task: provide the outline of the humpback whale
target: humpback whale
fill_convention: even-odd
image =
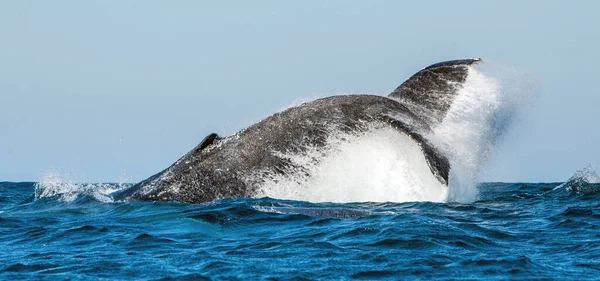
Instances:
[[[224,198],[251,197],[264,195],[262,189],[267,182],[296,175],[295,179],[310,178],[312,170],[307,167],[307,161],[294,161],[292,156],[318,151],[308,162],[319,163],[331,145],[331,136],[335,134],[346,136],[361,136],[380,129],[391,131],[401,139],[412,144],[423,160],[422,166],[428,168],[430,178],[442,187],[448,188],[450,165],[448,157],[428,136],[435,127],[440,125],[467,78],[471,65],[478,63],[482,59],[475,58],[440,62],[424,68],[405,81],[387,96],[367,95],[344,95],[322,98],[296,106],[274,114],[232,136],[222,137],[214,133],[207,136],[194,148],[166,169],[130,187],[112,194],[114,200],[171,201],[194,203],[202,203]],[[354,138],[340,137],[339,142],[351,142]]]

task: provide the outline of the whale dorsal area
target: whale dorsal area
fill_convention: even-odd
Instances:
[[[207,147],[211,145],[217,140],[221,139],[218,134],[214,133],[210,133],[212,134],[207,135],[193,151],[196,152],[200,152],[206,148]]]
[[[441,122],[457,94],[462,87],[467,78],[470,66],[481,61],[479,58],[469,59],[455,60],[438,63],[428,66],[412,76],[387,96],[411,106],[417,115],[426,116],[429,122]]]

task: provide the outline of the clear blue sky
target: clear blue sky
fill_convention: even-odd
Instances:
[[[600,160],[600,133],[598,122],[598,64],[600,60],[599,1],[339,1],[138,1],[1,1],[0,6],[0,181],[38,180],[47,170],[58,170],[80,181],[137,181],[163,169],[192,148],[208,133],[230,134],[299,99],[348,92],[386,94],[419,69],[432,63],[455,58],[478,57],[520,67],[540,80],[541,91],[536,105],[505,139],[492,158],[484,179],[510,181],[564,181],[577,169]]]

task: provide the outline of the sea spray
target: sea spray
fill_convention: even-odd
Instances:
[[[435,127],[430,137],[449,159],[451,167],[449,179],[449,201],[470,202],[475,200],[477,194],[475,186],[478,173],[483,162],[485,162],[493,145],[491,124],[492,118],[500,106],[501,102],[501,94],[498,81],[483,75],[474,68],[470,68],[469,76],[453,102],[442,123]]]
[[[476,186],[480,172],[485,168],[492,152],[505,133],[510,127],[533,103],[538,92],[532,79],[520,70],[493,62],[480,65],[470,67],[468,76],[466,80],[442,122],[434,128],[429,137],[447,156],[451,165],[449,180],[449,195],[448,200],[466,203],[477,199],[477,190]]]
[[[596,170],[590,163],[587,166],[581,169],[576,171],[567,181],[559,185],[551,191],[553,192],[558,191],[565,191],[569,193],[580,193],[584,194],[597,193],[600,189],[600,178],[596,172]]]
[[[71,202],[82,196],[90,196],[101,202],[111,202],[113,201],[109,194],[121,189],[127,188],[131,184],[119,183],[121,184],[101,183],[76,183],[70,180],[59,172],[54,170],[50,170],[45,172],[39,181],[35,184],[34,197],[37,200],[42,198],[55,197],[59,200],[65,202]]]
[[[439,182],[431,172],[419,145],[407,136],[390,127],[373,127],[368,132],[355,135],[337,131],[329,135],[326,148],[310,149],[301,154],[287,154],[281,156],[291,159],[292,163],[307,169],[283,175],[275,174],[268,176],[258,196],[266,196],[275,198],[319,202],[387,202],[426,201],[443,202],[447,197],[447,187]]]

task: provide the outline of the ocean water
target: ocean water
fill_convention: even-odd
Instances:
[[[310,171],[308,179],[300,174],[287,174],[261,187],[260,198],[224,199],[206,204],[188,204],[173,202],[115,202],[110,194],[132,185],[104,183],[73,183],[49,172],[37,183],[0,182],[0,279],[94,280],[99,279],[134,280],[416,280],[496,279],[527,280],[553,279],[600,280],[600,179],[590,166],[578,172],[563,183],[476,183],[479,173],[510,124],[526,111],[530,95],[528,84],[519,72],[491,67],[472,69],[442,122],[424,136],[448,158],[451,167],[448,187],[418,179],[431,178],[431,171],[424,163],[420,150],[409,150],[413,143],[399,137],[396,132],[375,131],[353,138],[332,134],[331,146],[325,155],[321,150],[286,156],[305,166]]]
[[[0,182],[0,280],[29,279],[68,280],[87,279],[194,280],[268,280],[469,279],[509,279],[513,280],[566,279],[575,280],[600,279],[600,184],[594,182],[594,174],[579,172],[565,183],[484,183],[477,186],[477,199],[470,203],[407,202],[403,203],[315,203],[264,198],[226,199],[207,204],[187,204],[171,202],[111,202],[109,192],[128,186],[112,184],[70,184],[57,189],[29,183]]]

